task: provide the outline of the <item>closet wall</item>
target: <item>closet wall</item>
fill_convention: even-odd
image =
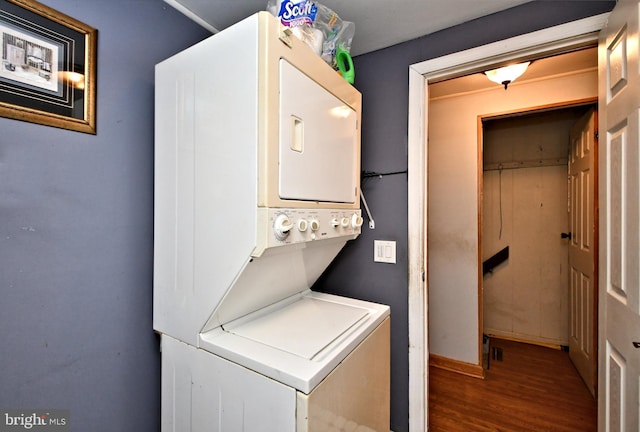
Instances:
[[[526,341],[568,346],[568,240],[561,238],[561,233],[568,231],[568,213],[567,160],[570,128],[588,108],[584,106],[483,122],[483,195],[482,256],[484,261],[504,248],[509,247],[509,258],[483,277],[484,333]]]

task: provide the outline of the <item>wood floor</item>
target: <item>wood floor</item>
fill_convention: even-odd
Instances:
[[[502,348],[502,361],[492,360],[483,380],[431,367],[429,371],[429,432],[483,431],[504,432],[588,432],[597,430],[596,423],[597,410],[596,402],[571,363],[566,352],[538,346],[494,339],[490,346]]]

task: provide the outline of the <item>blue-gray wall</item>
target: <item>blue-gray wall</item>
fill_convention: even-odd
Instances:
[[[159,351],[152,324],[153,172],[153,110],[154,64],[208,36],[208,32],[160,0],[42,0],[45,4],[98,29],[97,110],[97,136],[0,118],[0,408],[69,408],[73,431],[159,431]]]
[[[58,408],[71,410],[72,431],[159,431],[159,346],[152,329],[153,64],[206,37],[208,33],[159,0],[42,0],[46,4],[98,29],[97,136],[89,135],[0,118],[0,408]],[[407,170],[408,65],[420,61],[609,10],[614,1],[544,1],[536,2],[384,50],[355,58],[357,87],[363,92],[363,170],[384,172]],[[365,180],[363,190],[377,221],[376,231],[368,230],[345,250],[316,286],[322,290],[392,305],[392,428],[397,432],[408,431],[407,214],[407,181],[404,173]],[[397,265],[372,263],[373,238],[398,241]]]
[[[615,1],[554,1],[533,2],[386,49],[356,57],[354,61],[356,77],[355,85],[363,95],[362,170],[382,173],[406,171],[407,165],[408,66],[412,64],[578,19],[609,11],[615,6]],[[408,432],[408,320],[407,303],[408,299],[407,224],[407,177],[404,173],[380,177],[368,178],[361,186],[376,223],[376,228],[373,232],[366,227],[367,219],[361,237],[349,244],[314,287],[318,290],[389,304],[391,308],[391,390],[391,427],[396,432]],[[373,263],[373,243],[374,239],[397,241],[397,264]]]

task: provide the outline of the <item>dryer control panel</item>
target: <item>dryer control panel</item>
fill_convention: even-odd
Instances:
[[[328,239],[341,238],[346,241],[355,238],[360,234],[363,221],[361,210],[329,209],[272,208],[260,208],[258,212],[258,242],[254,256],[260,256],[265,249],[292,244],[324,240]]]

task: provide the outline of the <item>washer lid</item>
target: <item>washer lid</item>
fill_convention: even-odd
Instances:
[[[324,348],[368,314],[369,310],[359,307],[326,301],[308,297],[304,297],[293,303],[268,314],[236,326],[226,326],[225,330],[231,333],[287,352],[306,359],[310,360]]]

